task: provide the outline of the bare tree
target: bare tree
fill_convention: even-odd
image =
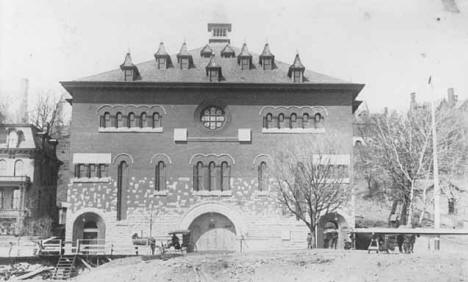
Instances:
[[[5,123],[5,122],[7,118],[7,109],[6,111],[7,107],[6,104],[2,103],[0,103],[0,124]]]
[[[51,93],[47,93],[44,95],[40,95],[37,101],[33,107],[30,115],[31,123],[50,136],[56,135],[62,126],[63,126],[62,111],[64,100],[63,95],[58,99]]]
[[[426,202],[429,200],[426,194],[427,190],[423,181],[432,175],[433,171],[432,121],[429,107],[420,107],[403,114],[395,112],[375,115],[371,117],[370,130],[367,131],[368,149],[371,153],[363,156],[366,162],[380,168],[390,180],[390,185],[386,189],[394,202],[391,213],[395,213],[397,203],[401,203],[401,209],[400,216],[402,224],[408,225],[412,223],[414,209],[415,197],[421,197],[424,202],[424,214]],[[448,176],[459,168],[463,161],[466,150],[465,137],[457,111],[448,110],[440,106],[436,114],[436,120],[439,168],[441,174]]]
[[[327,140],[311,140],[310,137],[307,139],[294,138],[286,147],[279,148],[274,158],[274,167],[270,170],[270,174],[277,184],[277,198],[280,204],[299,220],[303,221],[311,233],[313,240],[313,244],[315,247],[316,230],[321,216],[330,213],[335,212],[345,205],[350,198],[350,188],[343,182],[349,168],[347,165],[338,165],[339,161],[336,144]]]

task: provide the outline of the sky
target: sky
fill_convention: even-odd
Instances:
[[[385,108],[407,108],[410,92],[416,92],[419,100],[437,99],[446,95],[447,88],[453,87],[460,99],[468,99],[468,0],[290,0],[246,0],[226,1],[204,0],[195,1],[185,0],[158,1],[140,0],[79,1],[65,0],[0,0],[0,102],[9,102],[12,110],[17,101],[21,77],[30,80],[30,101],[46,92],[59,95],[65,91],[58,82],[72,80],[117,68],[123,61],[125,53],[130,49],[134,63],[151,60],[160,42],[164,42],[169,52],[176,53],[185,39],[190,49],[202,46],[208,41],[207,22],[226,21],[232,23],[231,43],[237,47],[246,42],[251,51],[260,53],[266,41],[277,59],[291,64],[297,51],[306,68],[351,82],[366,84],[358,99],[365,101],[371,111],[379,111]],[[447,11],[443,2],[456,1],[460,13]],[[428,76],[432,76],[432,92],[427,85]]]

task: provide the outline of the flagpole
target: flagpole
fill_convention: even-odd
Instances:
[[[431,81],[431,76],[429,79],[429,83],[432,94],[431,105],[432,129],[433,156],[433,169],[434,191],[434,229],[440,229],[440,197],[439,176],[438,165],[437,142],[437,138],[435,110],[434,99],[434,90],[433,85]],[[440,237],[436,236],[434,243],[434,249],[439,251],[440,247]]]

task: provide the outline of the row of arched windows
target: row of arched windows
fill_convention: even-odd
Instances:
[[[278,115],[274,115],[271,113],[267,113],[263,119],[263,128],[269,129],[296,128],[319,128],[323,127],[324,117],[319,113],[317,113],[312,117],[307,113],[302,114],[304,115],[299,116],[295,113],[288,115],[283,114],[285,113],[279,113]]]
[[[161,127],[161,121],[162,117],[157,111],[151,115],[149,115],[145,112],[144,112],[137,116],[132,112],[128,113],[128,115],[125,115],[120,112],[117,112],[116,115],[112,115],[108,112],[105,112],[100,118],[100,127],[103,128],[157,128]]]
[[[14,164],[13,176],[24,176],[25,173],[24,168],[24,162],[21,160],[16,160]],[[7,176],[12,174],[7,171],[7,164],[6,160],[0,159],[0,176]]]
[[[213,161],[208,163],[204,163],[201,161],[197,162],[193,168],[193,187],[195,191],[226,191],[230,190],[230,178],[231,168],[229,164],[225,161],[218,164]]]

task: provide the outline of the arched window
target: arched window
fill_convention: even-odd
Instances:
[[[265,128],[274,128],[273,119],[273,117],[271,113],[268,113],[266,116],[266,124]]]
[[[322,119],[323,119],[322,115],[320,113],[316,113],[314,116],[314,123],[316,128],[320,128],[322,126],[321,122],[322,124]]]
[[[309,126],[309,115],[308,113],[304,113],[302,119],[302,127],[304,128],[308,128]]]
[[[299,127],[297,125],[297,115],[294,113],[292,113],[290,117],[290,128],[295,128]]]
[[[199,191],[204,190],[203,179],[203,164],[200,160],[200,162],[196,162],[198,163],[194,166],[194,189],[195,191]]]
[[[284,128],[285,126],[284,118],[284,114],[282,113],[278,115],[278,126],[276,127],[280,128]]]
[[[106,112],[104,115],[104,127],[107,128],[111,127],[112,126],[111,123],[111,117],[109,112]]]
[[[7,167],[6,166],[6,160],[0,160],[0,176],[5,176],[6,174]]]
[[[127,189],[128,181],[128,164],[124,161],[123,161],[119,163],[117,171],[117,220],[121,220],[126,218],[126,212],[125,193]]]
[[[217,190],[216,171],[216,166],[214,162],[210,162],[209,165],[209,172],[208,170],[209,176],[209,185],[208,190],[211,191]]]
[[[161,127],[161,116],[157,112],[153,114],[153,128],[157,128]]]
[[[14,176],[23,176],[24,174],[24,164],[22,160],[18,160],[15,162],[14,169]]]
[[[116,126],[117,128],[121,128],[125,126],[124,125],[123,117],[122,113],[118,112],[116,115]]]
[[[128,117],[128,121],[127,126],[130,128],[137,127],[136,123],[135,114],[133,113],[129,113]]]
[[[226,162],[222,162],[221,165],[221,189],[222,191],[226,191],[230,190],[230,167],[228,163]]]
[[[267,167],[266,162],[262,161],[258,166],[258,189],[259,191],[263,191],[267,188],[266,185],[266,179],[267,181],[266,175],[266,171]]]
[[[140,120],[140,127],[143,128],[148,127],[147,116],[147,115],[144,111],[141,115]]]
[[[158,191],[162,191],[166,189],[166,174],[165,170],[166,166],[164,162],[163,161],[159,161],[155,168],[155,190]]]

